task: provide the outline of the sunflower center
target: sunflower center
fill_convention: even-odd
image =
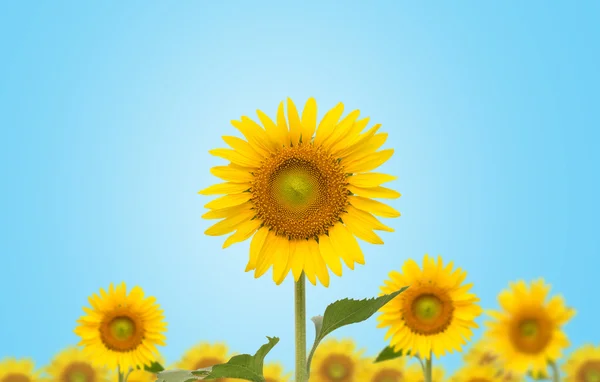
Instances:
[[[111,313],[107,314],[104,321],[101,323],[100,328],[101,339],[103,343],[108,349],[119,352],[127,352],[135,350],[143,342],[145,334],[144,322],[126,307],[122,307]]]
[[[251,189],[253,205],[258,219],[262,221],[264,225],[273,230],[279,235],[295,240],[314,238],[327,233],[328,229],[338,222],[348,203],[347,177],[341,164],[321,147],[316,147],[311,144],[302,144],[292,147],[284,147],[269,157],[264,159],[259,169],[255,171]]]
[[[454,307],[452,300],[446,291],[434,285],[428,284],[424,285],[413,285],[400,295],[403,300],[402,307],[402,313],[406,325],[413,333],[424,335],[432,335],[443,332],[452,322]]]
[[[337,382],[348,381],[352,380],[353,373],[354,369],[353,361],[345,355],[339,354],[332,354],[323,361],[320,373],[326,381],[333,381]]]
[[[584,363],[583,363],[579,370],[577,374],[577,381],[584,382],[600,382],[600,360],[590,360]]]
[[[3,382],[30,382],[30,378],[27,375],[19,373],[12,373],[7,375],[0,381]]]
[[[380,371],[370,380],[373,382],[400,382],[404,380],[403,377],[403,373],[397,370],[391,369],[384,369]]]
[[[89,364],[85,362],[73,362],[68,365],[64,370],[61,377],[61,382],[92,382],[96,380],[94,371],[93,367]]]
[[[196,362],[194,370],[205,368],[219,364],[223,363],[223,360],[220,359],[215,357],[208,357],[200,359]]]
[[[536,354],[544,350],[551,340],[552,332],[551,324],[549,318],[546,317],[540,312],[520,318],[522,319],[516,319],[511,330],[511,340],[513,344],[520,352],[530,354]]]

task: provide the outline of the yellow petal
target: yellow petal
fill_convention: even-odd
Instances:
[[[254,150],[265,156],[269,154],[271,150],[271,142],[264,129],[257,124],[249,118],[244,116],[241,121],[232,120],[231,122],[233,126],[241,132]]]
[[[382,184],[397,179],[397,177],[391,175],[379,173],[365,173],[361,174],[358,174],[348,177],[348,182],[354,186],[367,188],[380,186]]]
[[[229,146],[242,155],[250,159],[260,162],[265,156],[257,151],[246,141],[240,138],[232,136],[222,136],[222,138]]]
[[[249,172],[241,170],[232,166],[217,166],[211,168],[210,171],[212,174],[224,180],[229,182],[242,183],[247,183],[253,181],[254,178],[252,174]]]
[[[336,251],[331,242],[329,236],[325,235],[321,235],[319,238],[319,250],[323,259],[332,272],[338,276],[342,276],[342,268],[339,255]]]
[[[339,150],[336,154],[336,156],[342,159],[356,151],[361,149],[365,143],[373,137],[377,132],[381,126],[381,124],[377,124],[372,127],[365,133],[361,134],[352,144],[344,148]]]
[[[246,167],[255,168],[261,164],[255,160],[250,159],[242,155],[238,152],[234,150],[228,149],[214,149],[209,151],[210,154],[228,160],[233,163]]]
[[[347,163],[357,162],[361,161],[369,155],[375,153],[386,141],[388,137],[388,133],[381,133],[377,134],[367,141],[359,148],[346,156],[343,160]]]
[[[298,281],[303,271],[304,267],[305,259],[307,248],[304,244],[305,240],[294,240],[290,242],[290,265],[295,281]]]
[[[287,129],[283,129],[274,122],[271,118],[261,111],[257,109],[257,114],[261,122],[264,126],[267,134],[273,138],[273,140],[277,142],[279,146],[285,145],[288,137]]]
[[[239,205],[244,203],[251,199],[251,193],[247,192],[243,192],[245,193],[227,195],[223,196],[212,201],[208,203],[203,207],[213,209],[222,209]]]
[[[337,252],[342,254],[342,257],[347,266],[352,270],[354,266],[353,263],[364,264],[364,256],[360,247],[356,239],[344,225],[340,224],[337,224],[329,230],[329,235],[332,243]]]
[[[202,216],[203,219],[221,219],[236,215],[243,212],[250,210],[254,206],[249,202],[230,207],[220,209],[216,209],[209,211]]]
[[[348,134],[350,129],[360,114],[360,110],[354,110],[339,122],[332,133],[324,140],[323,145],[329,148],[336,144],[340,139]]]
[[[331,147],[330,151],[334,156],[339,157],[338,153],[347,148],[352,146],[360,138],[360,134],[368,124],[370,119],[371,118],[367,117],[363,119],[355,122],[345,135],[341,138]]]
[[[341,162],[344,166],[346,172],[351,173],[357,173],[370,171],[380,166],[388,160],[394,153],[394,149],[388,149],[370,154],[358,160],[347,163]]]
[[[256,233],[253,237],[250,246],[250,252],[249,261],[245,270],[247,272],[251,270],[255,269],[260,253],[265,242],[267,236],[269,232],[269,229],[265,227],[261,227]]]
[[[235,233],[229,236],[226,240],[223,245],[223,249],[224,249],[235,243],[241,242],[246,240],[253,235],[260,226],[261,226],[262,222],[258,219],[255,219],[240,223]]]
[[[360,187],[356,187],[352,185],[348,185],[347,189],[355,195],[362,196],[368,198],[381,198],[394,199],[398,198],[402,195],[394,190],[384,187],[378,186],[380,187],[364,188]]]
[[[277,286],[281,284],[289,272],[290,268],[290,241],[285,237],[280,237],[277,243],[277,247],[275,251],[273,266],[273,280]]]
[[[308,240],[309,246],[309,251],[308,256],[306,261],[308,264],[309,258],[313,266],[314,271],[313,278],[316,273],[316,275],[320,281],[323,286],[328,287],[330,281],[328,268],[324,260],[319,248],[319,244],[314,240]]]
[[[211,236],[218,236],[226,234],[234,231],[243,222],[248,221],[255,216],[255,212],[253,210],[249,210],[229,217],[215,224],[206,230],[204,234]]]
[[[321,145],[326,138],[332,133],[338,121],[342,114],[344,109],[344,105],[340,102],[332,109],[327,112],[319,124],[317,129],[315,138],[314,143],[317,145]]]
[[[363,225],[370,228],[374,230],[378,230],[390,232],[394,232],[394,229],[385,225],[372,215],[368,212],[358,209],[351,205],[347,205],[347,210],[349,214],[363,222]]]
[[[276,235],[275,231],[269,231],[264,244],[260,252],[255,271],[254,276],[256,278],[258,278],[268,271],[268,270],[274,263],[275,257],[279,248],[279,241],[282,238]]]
[[[316,128],[317,112],[317,104],[315,99],[311,97],[307,101],[303,110],[302,115],[302,141],[305,143],[309,143],[311,140]]]
[[[281,131],[284,131],[285,133],[284,145],[289,147],[290,143],[290,137],[286,119],[285,116],[284,110],[284,106],[283,102],[281,102],[278,107],[276,120],[277,118],[277,125]]]
[[[391,218],[395,218],[400,216],[399,212],[393,208],[385,204],[375,200],[359,196],[349,196],[348,199],[351,205],[363,211],[367,211],[374,215],[378,216]]]
[[[226,183],[216,184],[198,192],[199,194],[204,195],[231,194],[240,193],[249,190],[251,186],[250,183],[237,183],[230,182]]]
[[[296,253],[301,253],[304,258],[304,263],[303,267],[304,273],[307,279],[314,285],[316,285],[316,262],[313,258],[313,247],[316,246],[316,252],[320,258],[320,253],[318,253],[318,243],[314,240],[310,239],[308,240],[299,240],[296,249]]]
[[[351,232],[353,234],[359,238],[367,242],[374,244],[383,244],[383,240],[376,234],[370,229],[364,225],[363,221],[359,219],[352,214],[348,213],[343,215],[342,218],[343,221]]]
[[[292,100],[289,98],[287,99],[288,111],[288,117],[290,134],[290,138],[292,145],[297,146],[299,142],[302,131],[302,125],[298,113],[297,109]]]

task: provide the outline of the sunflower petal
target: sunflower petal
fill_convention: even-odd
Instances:
[[[250,183],[238,183],[228,182],[226,183],[216,184],[209,187],[198,192],[199,194],[204,195],[232,194],[236,193],[240,193],[249,190],[251,186]]]
[[[208,151],[211,155],[225,159],[229,161],[238,165],[251,168],[255,168],[259,166],[260,162],[248,158],[242,155],[238,152],[234,150],[228,149],[215,149]]]
[[[206,204],[204,207],[210,209],[222,209],[239,205],[247,202],[251,197],[251,193],[245,192],[244,193],[227,195],[223,196],[212,201]]]
[[[384,163],[389,159],[390,159],[394,152],[394,149],[387,149],[377,152],[373,153],[354,161],[347,163],[343,163],[346,171],[349,173],[357,173],[370,171],[380,166]]]
[[[235,243],[241,242],[246,240],[253,235],[260,226],[261,226],[262,222],[258,219],[255,219],[240,223],[236,230],[236,232],[227,238],[223,245],[223,249],[224,249]]]
[[[340,256],[337,252],[333,245],[329,236],[325,235],[321,235],[319,238],[319,250],[323,259],[331,271],[338,276],[342,276],[342,268],[340,260]]]
[[[292,145],[297,146],[300,140],[300,137],[302,133],[302,126],[298,112],[296,107],[292,100],[289,98],[287,99],[288,111],[288,117],[290,133],[290,138]]]
[[[347,189],[355,195],[357,195],[368,198],[381,198],[394,199],[398,198],[402,195],[394,190],[384,187],[378,186],[380,187],[364,188],[360,187],[356,187],[352,185],[348,185]]]
[[[354,262],[360,264],[364,264],[365,262],[363,253],[356,239],[345,226],[341,224],[337,224],[329,230],[329,234],[332,244],[338,253],[342,254],[342,258],[346,264],[350,269],[354,269]]]
[[[352,213],[347,213],[342,216],[342,219],[348,228],[354,235],[363,240],[372,244],[383,244],[383,240],[376,234],[372,230],[365,227],[363,221],[358,218]]]
[[[250,251],[249,260],[245,270],[247,272],[251,270],[255,269],[260,253],[265,242],[267,236],[269,232],[268,228],[262,227],[256,232],[251,241],[250,246]]]
[[[242,183],[246,183],[250,182],[254,179],[253,175],[249,172],[241,170],[232,166],[217,166],[210,169],[210,172],[214,175],[224,180],[229,182]]]
[[[342,114],[344,109],[344,105],[340,102],[332,109],[327,112],[319,124],[317,129],[315,138],[314,143],[317,145],[321,145],[324,141],[333,131],[338,121]]]
[[[362,221],[364,226],[372,227],[372,229],[390,232],[394,232],[394,229],[385,225],[382,223],[370,213],[357,208],[352,205],[348,205],[347,208],[348,213],[356,217]]]
[[[303,110],[301,119],[302,125],[302,136],[301,138],[304,143],[309,143],[312,139],[312,137],[316,129],[317,113],[317,105],[315,99],[311,97],[307,101],[305,105]]]

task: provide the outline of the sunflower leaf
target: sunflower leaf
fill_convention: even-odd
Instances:
[[[265,357],[274,346],[279,342],[279,338],[275,337],[268,337],[269,343],[265,344],[253,355],[245,354],[237,355],[231,358],[227,363],[214,365],[210,368],[203,369],[191,372],[197,379],[204,380],[208,380],[220,378],[233,378],[242,379],[254,382],[266,382],[263,373],[263,366]],[[177,382],[175,381],[165,381],[168,382]],[[176,381],[179,382],[188,382],[186,381]]]
[[[308,373],[310,373],[310,368],[313,356],[320,342],[329,334],[340,327],[364,321],[368,319],[386,304],[408,288],[405,287],[395,292],[374,298],[359,300],[347,299],[339,300],[331,304],[327,307],[323,316],[318,316],[311,318],[315,326],[315,341],[308,357],[307,368]]]
[[[382,350],[377,357],[374,362],[375,363],[386,361],[398,358],[404,356],[409,356],[410,354],[410,350],[406,352],[404,352],[401,348],[399,351],[395,351],[392,347],[388,346]]]
[[[159,363],[157,362],[153,362],[149,365],[144,365],[144,370],[148,372],[156,374],[165,370],[163,366]]]
[[[185,370],[174,369],[176,370],[166,370],[158,373],[157,382],[191,382],[203,379],[201,376],[197,376],[193,374],[189,371]]]

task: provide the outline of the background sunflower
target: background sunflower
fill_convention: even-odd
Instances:
[[[565,381],[570,382],[596,382],[600,381],[600,346],[594,346],[588,344],[576,349],[569,357],[563,366],[563,368],[565,375]]]
[[[424,376],[423,369],[420,364],[414,363],[406,368],[405,376],[407,382],[424,382]],[[438,365],[439,366],[433,366],[432,373],[432,382],[444,382],[444,377],[445,373],[444,368]]]
[[[185,370],[196,370],[209,367],[218,364],[226,363],[234,354],[230,354],[226,344],[222,342],[217,343],[201,342],[185,352],[180,360],[175,363],[174,367]],[[237,381],[234,379],[220,378],[215,380],[218,382],[230,382]]]
[[[69,347],[57,354],[51,362],[45,369],[48,376],[49,382],[106,382],[113,381],[115,377],[108,368],[94,364],[86,354],[80,348],[74,347]]]
[[[35,363],[30,359],[19,359],[12,357],[8,357],[0,360],[0,382],[42,382],[43,380],[40,375],[42,371],[38,370],[35,370]]]
[[[406,361],[403,356],[397,359],[374,363],[374,359],[367,359],[364,364],[364,367],[358,379],[359,381],[370,382],[407,382],[406,375]]]
[[[364,350],[358,350],[353,340],[347,338],[339,340],[331,337],[320,344],[315,353],[312,361],[310,377],[310,382],[363,382],[361,378],[364,374],[368,361],[362,357]]]

